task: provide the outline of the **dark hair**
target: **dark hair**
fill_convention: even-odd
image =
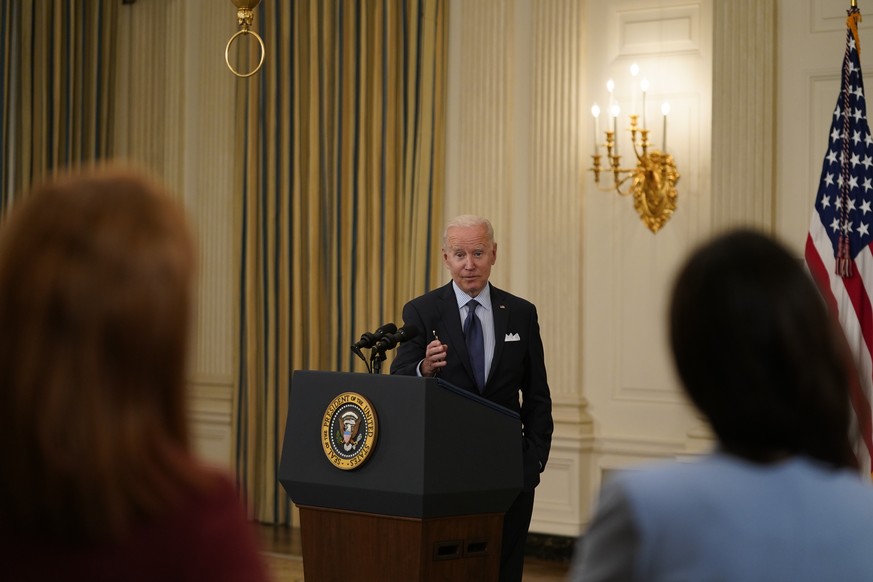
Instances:
[[[193,463],[189,452],[184,388],[194,256],[194,247],[181,209],[161,188],[136,173],[104,170],[56,179],[39,187],[13,210],[0,236],[0,468],[0,522],[18,532],[60,535],[77,538],[119,536],[133,524],[166,511],[190,489],[204,486],[208,480]]]
[[[849,439],[849,412],[848,373],[855,373],[847,356],[845,339],[805,268],[781,244],[760,233],[742,230],[721,235],[696,251],[679,274],[674,287],[670,309],[670,337],[677,371],[691,400],[709,420],[723,448],[757,462],[787,454],[803,454],[838,467],[857,467]]]

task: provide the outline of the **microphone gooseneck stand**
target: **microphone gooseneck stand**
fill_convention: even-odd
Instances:
[[[381,374],[382,364],[386,358],[384,351],[380,351],[375,349],[371,349],[370,362],[371,360],[370,368],[370,373],[375,374]]]
[[[381,374],[382,364],[386,359],[385,352],[393,348],[399,344],[412,338],[418,334],[418,330],[413,325],[405,326],[398,330],[394,324],[386,324],[374,334],[364,334],[360,341],[351,346],[352,351],[367,364],[368,373],[375,374]],[[364,357],[360,347],[371,347],[369,363]]]

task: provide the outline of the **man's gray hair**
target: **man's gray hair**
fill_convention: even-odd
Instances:
[[[447,233],[449,229],[454,227],[458,228],[462,228],[482,226],[486,226],[487,235],[488,239],[493,246],[494,242],[494,230],[492,225],[488,219],[476,215],[467,214],[456,217],[448,222],[443,233],[442,242],[442,246],[445,251],[447,244]]]

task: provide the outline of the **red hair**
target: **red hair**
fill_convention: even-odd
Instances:
[[[14,209],[0,236],[0,466],[5,474],[0,481],[0,522],[19,530],[82,538],[120,535],[133,524],[167,510],[192,488],[205,484],[204,470],[193,463],[189,450],[184,390],[195,251],[182,209],[157,185],[133,172],[103,170],[57,179],[41,186]]]

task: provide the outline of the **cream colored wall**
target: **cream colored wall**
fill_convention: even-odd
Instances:
[[[654,458],[672,457],[697,447],[700,424],[679,395],[667,356],[663,325],[663,308],[672,275],[688,248],[709,229],[712,38],[712,1],[609,1],[453,0],[451,8],[447,206],[449,214],[472,211],[493,217],[500,249],[494,281],[538,304],[557,422],[550,462],[538,492],[532,530],[576,536],[585,522],[603,471]],[[663,230],[654,236],[640,221],[629,199],[596,190],[589,172],[594,129],[589,109],[595,100],[605,109],[607,78],[616,81],[616,97],[628,113],[632,102],[629,66],[635,61],[651,83],[647,112],[653,140],[661,144],[660,101],[671,102],[668,145],[681,171],[679,210]],[[624,154],[630,150],[626,131],[621,133]]]
[[[690,247],[713,231],[739,223],[759,224],[787,239],[800,257],[838,85],[846,0],[450,0],[450,40],[446,215],[475,212],[492,218],[499,246],[494,282],[538,304],[557,419],[552,457],[538,492],[532,530],[574,536],[585,527],[604,472],[653,459],[681,457],[707,448],[711,442],[705,427],[683,401],[670,366],[665,338],[664,308],[673,274]],[[198,451],[204,458],[229,467],[231,459],[232,396],[236,378],[236,331],[237,271],[233,251],[236,205],[232,176],[236,82],[224,65],[224,44],[237,27],[232,3],[214,0],[141,0],[122,9],[120,91],[118,137],[123,152],[158,171],[184,199],[201,241],[201,270],[192,375],[192,414]],[[620,102],[630,102],[628,65],[636,61],[651,82],[649,116],[655,142],[660,142],[659,101],[671,101],[668,146],[680,170],[678,212],[655,236],[640,223],[629,199],[595,189],[588,167],[593,142],[592,101],[605,105],[605,80],[614,77]],[[862,25],[862,46],[873,46],[868,24]]]
[[[674,273],[691,248],[713,232],[736,225],[755,225],[785,238],[801,255],[837,87],[844,37],[845,7],[827,0],[553,0],[455,0],[451,3],[448,212],[474,211],[494,216],[502,254],[494,275],[498,282],[532,299],[540,307],[557,422],[553,456],[538,494],[532,530],[573,535],[585,528],[602,475],[614,469],[662,458],[676,458],[705,450],[713,444],[706,427],[685,402],[673,373],[666,344],[665,307]],[[678,211],[662,231],[654,236],[641,225],[629,200],[596,189],[589,171],[594,129],[588,110],[595,100],[606,110],[605,80],[616,80],[616,96],[626,114],[633,102],[629,64],[636,62],[651,82],[648,115],[655,143],[660,144],[659,102],[670,100],[668,145],[680,172]],[[630,150],[622,130],[624,155]]]
[[[585,474],[593,491],[598,488],[604,472],[636,463],[683,454],[690,449],[699,424],[679,392],[670,363],[665,330],[665,308],[673,275],[686,252],[709,229],[711,196],[709,166],[711,145],[712,1],[691,2],[590,2],[588,102],[606,100],[605,79],[614,78],[616,85],[615,97],[629,110],[631,82],[629,66],[635,61],[651,84],[647,97],[647,117],[656,145],[663,141],[663,128],[660,104],[667,100],[671,106],[667,130],[667,149],[674,157],[681,177],[677,187],[679,194],[675,216],[655,235],[640,222],[629,199],[595,189],[590,178],[583,183],[588,205],[584,224],[587,253],[583,298],[588,349],[584,352],[585,382],[583,388],[595,426],[594,452]],[[577,516],[580,526],[588,518],[592,496],[581,498],[582,512]],[[625,159],[631,150],[619,123]]]

